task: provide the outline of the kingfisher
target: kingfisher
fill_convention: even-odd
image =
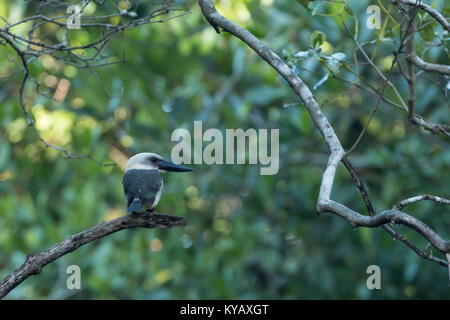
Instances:
[[[159,155],[154,153],[147,152],[145,153],[139,153],[131,157],[127,162],[125,167],[125,171],[122,183],[127,203],[127,212],[140,212],[144,209],[149,212],[156,213],[155,208],[160,199],[163,186],[163,182],[162,173],[167,171],[176,172],[183,172],[194,171],[191,168],[166,161]]]

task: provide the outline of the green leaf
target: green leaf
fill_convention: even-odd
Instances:
[[[430,23],[424,27],[419,29],[419,33],[423,40],[429,42],[433,41],[434,37],[434,31],[433,24]],[[422,26],[423,25],[424,25],[428,22],[423,22]]]
[[[270,103],[277,99],[281,98],[285,94],[285,90],[283,88],[272,86],[266,85],[262,85],[257,87],[247,90],[245,94],[245,98],[253,103],[257,105],[261,105]]]
[[[317,49],[318,48],[322,45],[326,38],[326,35],[321,31],[315,30],[311,35],[310,40],[313,47],[313,48]]]
[[[350,6],[346,5],[345,4],[344,9],[348,14],[353,16],[354,14]]]
[[[450,15],[450,6],[446,6],[448,7],[443,8],[443,13],[445,16]]]
[[[296,0],[296,1],[307,9],[309,10],[309,6],[310,2],[309,0]]]
[[[339,72],[340,63],[346,59],[346,55],[345,54],[341,52],[337,52],[330,56],[324,58],[327,60],[327,64],[330,70],[335,74]]]

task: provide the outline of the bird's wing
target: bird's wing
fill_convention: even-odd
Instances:
[[[162,182],[161,175],[158,170],[151,170],[133,169],[125,172],[124,177],[122,182],[124,190],[125,195],[129,203],[133,201],[134,198],[138,198],[144,205],[148,203],[153,203],[153,202],[158,191],[160,191]]]

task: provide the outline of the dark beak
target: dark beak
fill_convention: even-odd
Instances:
[[[162,160],[158,162],[158,165],[159,169],[166,171],[175,172],[184,172],[193,171],[193,169],[185,166],[175,164],[168,161],[166,161]]]

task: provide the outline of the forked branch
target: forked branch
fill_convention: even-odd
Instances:
[[[417,232],[426,238],[436,249],[445,254],[450,252],[450,241],[445,240],[432,229],[421,221],[397,209],[386,210],[378,214],[367,216],[354,211],[339,202],[334,201],[330,198],[337,167],[340,161],[345,161],[347,169],[352,173],[353,180],[363,194],[366,205],[373,210],[365,190],[362,186],[361,181],[352,168],[347,159],[343,159],[345,152],[339,140],[327,118],[322,112],[310,89],[284,61],[251,33],[247,30],[232,22],[217,12],[211,0],[199,0],[199,4],[206,19],[211,25],[219,27],[240,39],[251,48],[283,77],[305,105],[314,123],[324,138],[329,150],[329,159],[323,174],[316,206],[317,212],[331,212],[345,219],[354,227],[362,226],[367,227],[388,227],[388,223],[402,224]],[[449,264],[442,260],[428,259],[445,266]],[[420,254],[416,251],[421,257],[428,258]],[[402,237],[394,232],[397,237]],[[416,247],[407,245],[411,248]]]

